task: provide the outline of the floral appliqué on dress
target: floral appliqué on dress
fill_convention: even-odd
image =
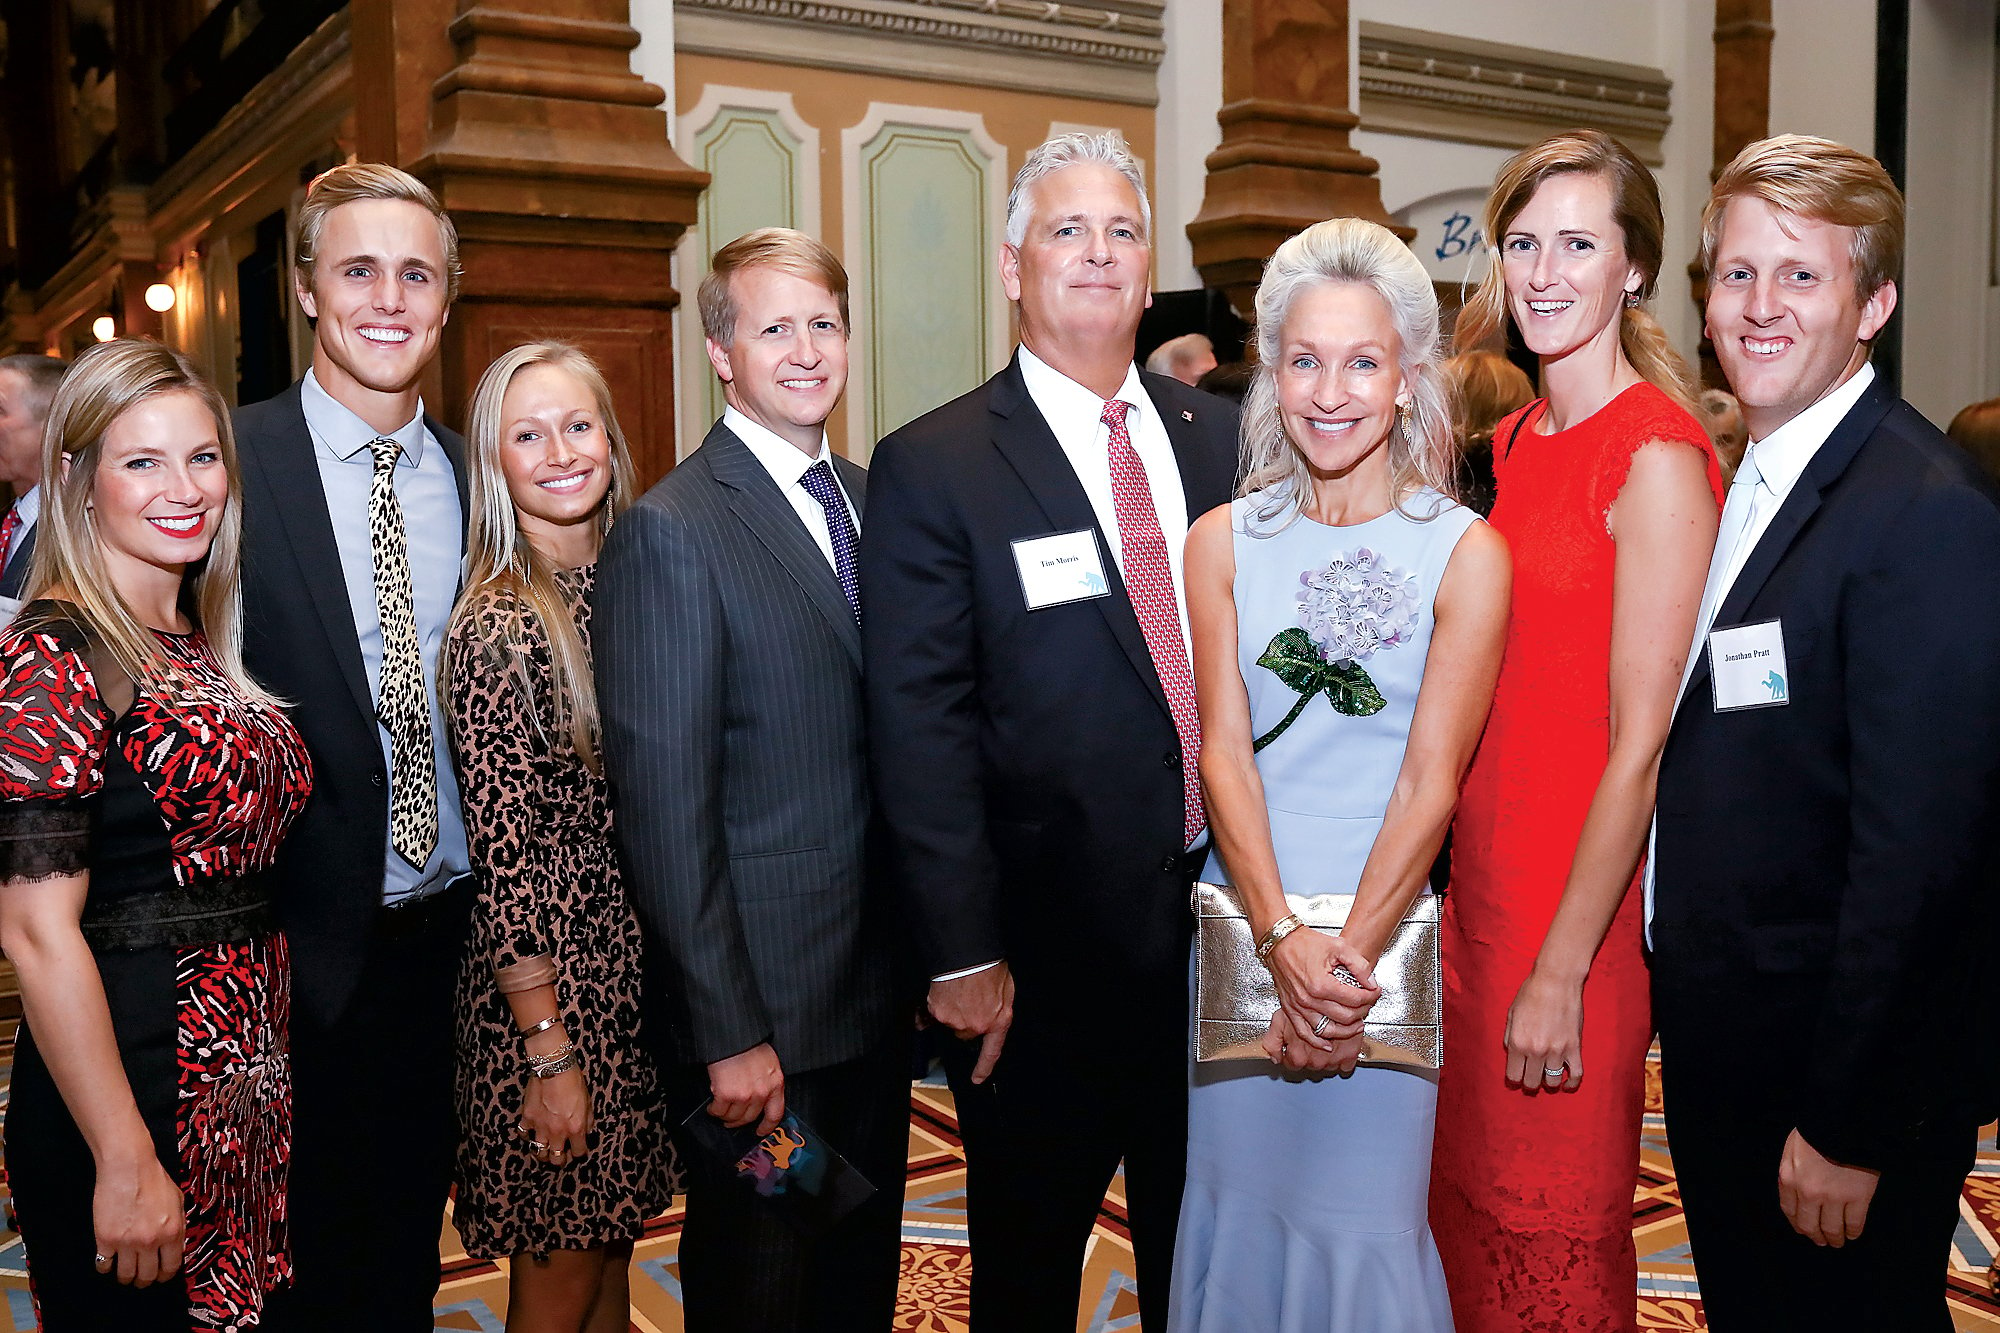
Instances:
[[[1391,567],[1382,556],[1365,547],[1337,556],[1323,568],[1301,572],[1296,626],[1276,634],[1258,661],[1302,697],[1276,726],[1253,742],[1253,752],[1261,750],[1290,726],[1316,694],[1323,692],[1336,711],[1347,716],[1369,716],[1387,705],[1362,663],[1379,651],[1409,641],[1416,632],[1422,597],[1415,574]]]

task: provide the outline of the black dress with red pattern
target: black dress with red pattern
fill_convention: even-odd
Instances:
[[[240,697],[200,634],[156,634],[167,664],[162,686],[131,685],[64,608],[34,602],[0,641],[0,879],[10,893],[33,892],[33,882],[88,874],[81,926],[103,984],[122,1064],[159,1158],[183,1191],[187,1220],[182,1277],[141,1290],[94,1271],[94,1161],[25,1023],[19,1036],[5,1127],[6,1163],[43,1330],[231,1330],[257,1325],[266,1293],[290,1279],[285,1196],[290,1139],[289,964],[260,880],[311,790],[310,762],[297,732],[279,709]]]

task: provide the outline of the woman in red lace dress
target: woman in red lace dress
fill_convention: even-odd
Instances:
[[[1653,177],[1621,144],[1596,131],[1560,135],[1521,153],[1501,171],[1486,212],[1497,261],[1458,324],[1461,344],[1474,346],[1509,325],[1539,358],[1549,396],[1502,421],[1494,436],[1497,499],[1491,523],[1511,544],[1516,570],[1512,620],[1490,722],[1461,796],[1444,924],[1446,1063],[1440,1086],[1431,1211],[1460,1333],[1543,1329],[1580,1333],[1636,1326],[1636,1262],[1631,1230],[1646,1051],[1651,1033],[1637,874],[1647,838],[1657,770],[1718,524],[1720,481],[1712,449],[1694,416],[1688,371],[1639,304],[1651,294],[1662,260],[1662,216]]]
[[[285,1195],[290,1136],[288,955],[258,880],[310,791],[310,765],[297,731],[241,667],[237,565],[240,499],[225,405],[181,356],[159,345],[123,339],[81,355],[52,402],[44,451],[44,514],[25,606],[0,643],[0,942],[18,972],[24,1009],[5,1124],[6,1165],[45,1333],[207,1331],[254,1327],[267,1292],[290,1279]]]

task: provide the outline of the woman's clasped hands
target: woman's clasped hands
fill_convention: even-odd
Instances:
[[[1281,1001],[1262,1043],[1268,1058],[1287,1069],[1350,1074],[1362,1052],[1365,1017],[1382,993],[1373,976],[1373,965],[1360,950],[1339,936],[1300,928],[1279,942],[1267,961]]]

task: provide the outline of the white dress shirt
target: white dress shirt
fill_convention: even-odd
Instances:
[[[0,571],[4,569],[38,521],[41,504],[40,486],[36,485],[23,492],[15,499],[10,508],[16,519],[16,526],[5,550],[0,550]]]
[[[721,423],[736,435],[768,473],[812,537],[831,568],[838,569],[825,509],[802,484],[803,475],[819,461],[828,461],[838,490],[858,537],[861,521],[836,469],[832,469],[830,448],[822,431],[817,453],[809,456],[792,443],[749,418],[732,406],[725,406]]]
[[[1725,548],[1721,539],[1712,555],[1708,583],[1682,677],[1675,713],[1680,707],[1718,611],[1747,562],[1812,459],[1876,377],[1871,363],[1865,362],[1855,374],[1762,439],[1747,445],[1745,466],[1758,476],[1754,484],[1732,485],[1720,527],[1725,536],[1740,527],[1739,536]],[[1643,888],[1645,921],[1649,945],[1655,890],[1653,866],[1657,835],[1657,815],[1649,833]],[[1749,506],[1747,517],[1738,519],[1737,506]]]
[[[1101,419],[1106,400],[1045,364],[1023,345],[1019,351],[1019,364],[1028,393],[1055,436],[1083,488],[1115,561],[1123,574],[1124,561],[1110,474],[1109,429]],[[1156,515],[1166,546],[1184,648],[1191,660],[1184,580],[1184,548],[1190,522],[1176,454],[1156,408],[1132,366],[1115,398],[1128,404],[1126,423],[1132,445],[1146,473]]]

